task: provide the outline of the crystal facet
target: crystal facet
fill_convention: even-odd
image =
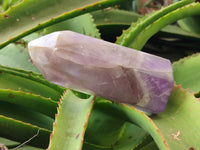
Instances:
[[[171,64],[169,60],[156,56],[142,52],[118,45],[70,31],[63,31],[59,32],[55,32],[32,41],[28,45],[30,55],[34,63],[46,79],[51,82],[56,84],[82,92],[93,94],[117,102],[134,105],[145,111],[152,113],[158,113],[164,110],[171,92],[173,84],[173,76]]]

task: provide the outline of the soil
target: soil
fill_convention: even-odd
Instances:
[[[143,15],[152,13],[153,11],[158,10],[163,7],[165,7],[173,3],[173,0],[139,0],[139,4],[138,13]]]

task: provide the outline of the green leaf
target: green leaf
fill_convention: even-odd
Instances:
[[[180,8],[170,12],[164,16],[159,18],[158,20],[151,24],[149,24],[149,26],[141,31],[140,32],[137,37],[138,38],[132,39],[133,38],[128,38],[127,44],[131,47],[136,49],[141,50],[147,41],[155,34],[161,29],[167,25],[168,25],[178,20],[189,16],[196,15],[200,13],[200,4],[198,3],[193,3],[189,4]],[[130,42],[131,39],[134,40],[133,42]],[[183,2],[182,0],[181,2]]]
[[[69,30],[79,33],[94,37],[99,38],[100,38],[100,35],[97,29],[95,24],[94,23],[92,16],[88,13],[77,17],[75,17],[73,18],[51,26],[45,29],[45,34],[48,34],[52,32],[58,31]]]
[[[126,121],[120,118],[117,114],[115,116],[107,113],[99,107],[96,105],[97,99],[91,113],[88,124],[84,139],[84,144],[83,149],[89,150],[92,149],[92,150],[96,148],[97,150],[98,148],[105,149],[130,149],[135,147],[139,145],[144,139],[147,135],[146,131],[145,131],[137,126]]]
[[[91,144],[86,142],[85,144],[84,142],[83,150],[114,150],[112,148],[108,147],[103,147],[96,145]]]
[[[2,5],[3,11],[7,10],[7,9],[13,5],[14,5],[22,1],[23,0],[3,0],[3,4]]]
[[[114,150],[129,150],[134,149],[140,145],[147,137],[148,135],[149,137],[149,134],[141,128],[131,123],[127,122],[125,124],[125,128],[119,137],[119,138],[113,147]]]
[[[103,100],[101,100],[95,103],[95,107],[96,107],[106,114],[111,116],[116,117],[116,116],[121,119],[125,121],[132,123],[130,124],[135,124],[139,126],[149,133],[152,136],[156,143],[159,148],[160,149],[165,150],[169,149],[167,144],[161,133],[157,127],[149,117],[145,115],[145,113],[140,111],[136,109],[133,106],[129,106],[124,104],[117,103],[113,103],[109,101]]]
[[[29,93],[33,93],[37,95],[40,95],[44,97],[54,99],[52,100],[58,101],[60,97],[64,90],[65,89],[49,82],[42,77],[41,76],[40,74],[35,73],[17,69],[7,67],[3,66],[0,66],[0,80],[1,78],[0,87],[2,89],[11,89],[17,91],[21,91]]]
[[[29,123],[33,125],[38,126],[42,128],[45,128],[49,130],[52,130],[54,119],[51,118],[47,116],[37,112],[35,112],[27,108],[5,102],[0,101],[0,114],[5,116],[11,118],[27,123]],[[3,129],[2,129],[0,130],[5,130]]]
[[[19,145],[19,142],[14,141],[4,138],[0,137],[0,143],[5,145],[6,146],[10,148],[11,147],[15,147]]]
[[[107,24],[108,25],[115,24],[113,25],[121,24],[125,25],[129,25],[133,22],[135,22],[139,19],[137,18],[141,18],[142,16],[136,13],[128,11],[116,9],[111,8],[107,8],[107,9],[100,10],[90,13],[93,15],[95,24],[97,24],[97,27],[104,26]]]
[[[0,52],[0,64],[6,66],[12,67],[16,67],[20,69],[24,69],[28,71],[31,71],[39,73],[38,69],[31,63],[30,57],[27,49],[19,45],[11,44],[3,48]]]
[[[130,25],[132,22],[136,22],[139,17],[141,17],[139,14],[123,10],[121,10],[110,8],[106,8],[108,9],[100,10],[96,11],[91,13],[93,16],[95,23],[96,25],[97,23],[97,28],[100,30],[101,36],[104,39],[108,41],[114,42],[116,41],[116,37],[121,35],[123,29],[127,29]]]
[[[200,91],[200,80],[199,82],[200,74],[200,54],[198,53],[196,54],[192,54],[194,55],[185,58],[173,63],[173,67],[174,79],[176,83],[177,84],[181,84],[184,89],[186,89],[188,88],[190,92],[192,92],[196,93]]]
[[[200,28],[199,30],[200,23],[200,19],[198,18],[200,18],[199,14],[198,16],[194,16],[182,19],[178,21],[179,26],[185,30],[189,32],[196,33],[196,34],[200,34]]]
[[[0,37],[1,35],[0,44],[1,42],[0,47],[1,48],[8,44],[29,34],[46,27],[65,20],[68,19],[72,18],[85,13],[103,8],[117,4],[123,1],[121,0],[83,0],[85,1],[79,0],[74,1],[58,0],[60,1],[54,0],[43,0],[37,1],[33,0],[29,0],[27,1],[23,1],[17,5],[14,6],[1,14],[0,15]]]
[[[182,29],[176,25],[168,25],[163,28],[161,30],[158,34],[160,35],[158,36],[165,37],[178,38],[182,39],[193,40],[199,41],[200,37],[200,35],[194,33],[188,32]]]
[[[16,149],[19,150],[46,150],[44,149],[38,148],[26,145],[23,146]],[[9,149],[12,150],[16,150],[14,149]]]
[[[49,146],[49,150],[80,150],[82,146],[83,142],[83,139],[84,135],[91,109],[92,109],[93,101],[94,97],[92,95],[90,98],[86,99],[81,99],[75,96],[71,91],[67,91],[63,96],[61,100],[56,118],[54,125],[53,131],[51,136],[51,140]]]
[[[197,16],[188,17],[180,20],[177,21],[179,22],[177,22],[180,27],[186,31],[191,32],[189,33],[194,33],[199,35],[200,33],[200,28],[199,30],[200,22],[199,15],[195,15]],[[179,0],[174,0],[174,2],[181,1]],[[198,2],[199,2],[199,0],[195,1]]]
[[[2,101],[14,104],[18,106],[22,106],[34,111],[36,111],[51,117],[54,118],[57,111],[56,108],[58,106],[57,103],[49,98],[46,98],[41,96],[35,95],[31,93],[25,93],[21,91],[14,91],[10,90],[0,89],[0,102]]]
[[[157,146],[161,149],[171,149],[176,150],[180,149],[198,148],[198,142],[200,138],[197,133],[200,129],[198,117],[199,115],[200,103],[198,99],[188,92],[184,90],[180,87],[175,85],[173,89],[170,97],[169,102],[164,112],[156,115],[151,116],[151,119],[149,118],[143,113],[133,107],[128,106],[123,104],[117,104],[109,102],[104,100],[98,101],[96,104],[103,113],[113,116],[117,116],[122,119],[138,125],[147,131],[152,136],[155,141]],[[155,143],[148,143],[153,147],[155,147]],[[193,130],[190,130],[191,126],[194,127]],[[148,149],[149,147],[143,147],[142,148]]]
[[[148,136],[146,136],[144,140],[143,139],[142,143],[141,143],[133,150],[139,150],[144,149],[149,147],[148,145],[153,145],[152,144],[153,142],[155,146],[154,147],[155,150],[158,150],[158,147],[153,139],[149,134]],[[150,147],[151,148],[151,146]]]
[[[140,150],[159,150],[155,142],[152,141],[152,142],[139,149]]]
[[[125,130],[125,121],[118,118],[114,116],[107,115],[102,111],[96,107],[94,105],[94,109],[93,107],[89,120],[87,128],[85,135],[85,142],[91,145],[95,145],[98,147],[102,147],[112,148],[118,140],[120,135],[122,134],[123,130]],[[95,129],[94,127],[95,125]]]
[[[137,21],[138,19],[142,17],[141,15],[129,11],[121,10],[111,8],[109,9],[100,10],[93,12],[92,13],[95,23],[97,24],[97,28],[100,29],[101,33],[101,35],[105,38],[109,40],[121,35],[122,30],[127,29],[132,23]],[[200,35],[194,33],[188,32],[182,29],[176,25],[168,25],[162,29],[161,30],[158,34],[157,36],[161,37],[174,38],[194,40],[198,40],[200,39]],[[117,16],[119,17],[114,17]]]
[[[36,126],[34,126],[28,123],[25,123],[21,121],[15,120],[11,118],[0,115],[0,137],[3,137],[11,140],[16,141],[23,143],[28,140],[39,132],[40,133],[27,144],[29,144],[38,147],[45,148],[48,146],[50,131],[46,129],[40,128]]]
[[[25,145],[26,143],[19,144],[21,143],[14,141],[4,138],[0,137],[0,143],[5,145],[5,146],[9,148],[9,150],[17,150],[15,149],[20,150],[45,150],[43,149],[34,147],[27,145]],[[35,137],[34,136],[32,137],[28,140],[32,140],[30,139]],[[37,134],[34,135],[37,136]]]
[[[164,112],[153,116],[151,117],[154,122],[158,127],[166,140],[168,144],[170,149],[174,150],[187,149],[198,149],[199,147],[200,136],[199,135],[200,127],[200,123],[199,118],[198,120],[200,114],[199,112],[200,108],[200,104],[199,99],[195,98],[194,95],[193,95],[186,90],[184,90],[179,86],[174,86],[168,103],[166,108]]]
[[[148,16],[143,17],[142,19],[138,20],[138,22],[132,24],[130,28],[123,32],[123,34],[118,38],[116,43],[125,46],[135,48],[140,50],[143,45],[141,46],[139,47],[138,45],[135,46],[135,42],[136,44],[138,40],[138,36],[142,34],[143,36],[143,40],[146,35],[145,33],[145,35],[142,33],[148,26],[153,25],[154,25],[155,21],[158,20],[164,16],[175,10],[188,4],[194,2],[191,0],[185,0],[173,4],[165,8],[161,9],[158,11],[153,13]],[[163,22],[159,22],[161,23],[165,23],[164,20]],[[147,37],[150,37],[154,34],[150,34],[152,35]],[[172,18],[176,18],[175,16]],[[157,24],[157,28],[159,27]],[[167,23],[166,25],[168,25]],[[161,29],[160,27],[159,29]]]

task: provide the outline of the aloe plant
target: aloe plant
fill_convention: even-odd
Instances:
[[[18,0],[0,0],[0,49],[0,147],[11,149],[28,150],[40,150],[44,149],[55,150],[61,149],[76,150],[130,150],[134,149],[139,150],[162,149],[160,150],[200,149],[199,143],[200,139],[199,133],[200,129],[199,112],[200,107],[199,96],[200,98],[199,67],[200,54],[195,52],[199,50],[199,46],[200,36],[198,32],[194,32],[176,24],[171,24],[177,22],[180,24],[180,19],[196,15],[200,15],[200,4],[191,0],[183,0],[146,16],[142,16],[124,8],[124,0],[80,0],[74,1],[58,0],[42,0],[38,1]],[[82,34],[105,40],[112,42],[116,40],[116,44],[158,55],[169,59],[173,62],[172,66],[174,79],[174,84],[165,110],[161,113],[152,115],[137,109],[133,106],[122,103],[116,103],[106,99],[85,94],[53,84],[48,81],[43,77],[30,58],[27,48],[28,42],[37,38],[55,31],[62,31],[69,30]],[[170,49],[177,49],[177,51],[170,51]],[[130,4],[131,0],[127,0]],[[119,6],[123,3],[122,7]]]

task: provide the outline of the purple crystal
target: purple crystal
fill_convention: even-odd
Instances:
[[[142,52],[118,45],[94,38],[73,32],[69,31],[62,31],[60,32],[55,32],[30,42],[28,46],[30,55],[34,63],[47,80],[56,84],[82,92],[92,94],[117,102],[125,103],[137,106],[143,110],[152,113],[158,113],[164,110],[168,100],[173,84],[173,76],[171,64],[169,60]]]

